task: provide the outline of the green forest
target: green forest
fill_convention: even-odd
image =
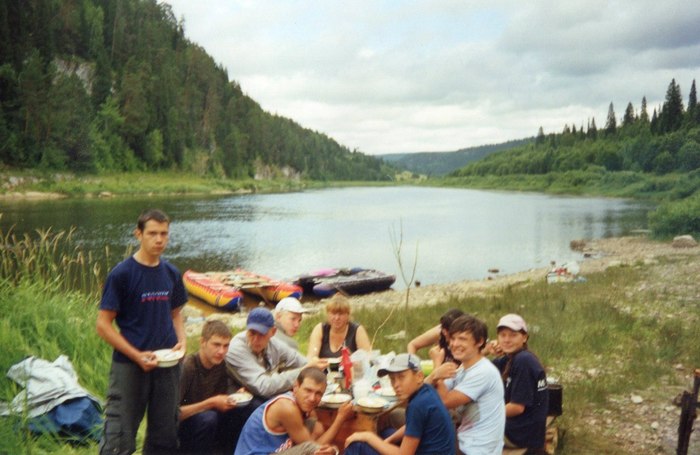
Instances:
[[[380,160],[343,146],[324,134],[307,129],[289,119],[265,112],[202,48],[185,38],[185,24],[176,20],[169,5],[155,0],[5,0],[0,3],[0,168],[96,173],[168,170],[227,178],[250,178],[263,168],[314,180],[386,180],[394,171]]]
[[[612,101],[609,106],[605,125],[599,130],[593,117],[584,125],[564,125],[562,132],[545,134],[541,126],[533,142],[488,156],[451,173],[449,177],[453,184],[469,184],[479,180],[484,187],[484,181],[494,180],[502,183],[493,186],[504,187],[503,182],[509,182],[512,188],[545,191],[600,193],[620,196],[652,199],[660,205],[650,215],[650,227],[659,236],[693,233],[700,234],[700,107],[697,101],[696,82],[692,81],[686,107],[680,86],[674,78],[668,85],[663,104],[650,113],[644,96],[638,109],[628,102],[619,122]]]

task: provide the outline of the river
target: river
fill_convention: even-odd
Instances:
[[[124,254],[127,244],[135,244],[132,233],[138,213],[146,207],[162,207],[172,218],[170,245],[164,256],[182,270],[224,270],[239,267],[283,279],[321,268],[334,267],[361,267],[378,269],[399,275],[394,288],[405,288],[397,258],[399,250],[404,271],[409,277],[415,262],[415,278],[426,284],[485,278],[489,269],[498,269],[503,274],[582,259],[581,255],[568,247],[572,239],[620,236],[637,229],[645,229],[648,206],[639,202],[616,199],[554,196],[530,193],[415,187],[373,187],[313,190],[294,193],[215,196],[195,196],[52,200],[48,201],[0,201],[0,228],[5,234],[11,229],[18,234],[39,229],[66,230],[75,226],[75,238],[88,249],[97,253],[109,248],[116,260]]]

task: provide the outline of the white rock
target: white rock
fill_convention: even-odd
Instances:
[[[587,370],[587,373],[589,377],[595,377],[598,375],[598,371],[596,368],[592,368]]]
[[[653,430],[657,430],[659,427],[659,423],[656,421],[655,421],[651,423],[651,427]]]
[[[643,402],[644,401],[642,397],[641,396],[632,394],[630,398],[631,398],[631,401],[635,404],[639,404]]]
[[[683,364],[679,363],[675,365],[674,364],[674,368],[677,370],[683,370],[684,368]]]
[[[690,235],[684,235],[675,237],[674,238],[672,243],[672,247],[677,248],[689,248],[696,247],[698,244],[696,240]]]

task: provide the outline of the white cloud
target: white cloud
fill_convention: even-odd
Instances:
[[[594,116],[602,126],[611,100],[619,117],[629,101],[638,109],[643,96],[647,97],[650,112],[662,101],[671,78],[680,83],[685,97],[700,67],[700,9],[679,0],[659,2],[655,0],[481,1],[436,0],[401,2],[310,0],[295,2],[280,1],[169,0],[177,18],[184,17],[187,37],[205,48],[263,109],[291,118],[307,128],[325,133],[346,146],[370,153],[450,150],[532,136],[541,125],[547,131],[561,131],[565,123],[579,126]]]

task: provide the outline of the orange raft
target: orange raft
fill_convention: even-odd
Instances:
[[[193,296],[216,308],[227,311],[237,311],[243,298],[243,294],[240,289],[225,283],[215,277],[209,273],[199,273],[188,269],[183,275],[183,282],[188,293]]]
[[[301,300],[303,293],[302,287],[294,284],[273,279],[269,277],[239,268],[229,272],[211,272],[211,276],[225,284],[262,298],[267,303],[273,303],[275,304],[285,297],[293,297]]]

